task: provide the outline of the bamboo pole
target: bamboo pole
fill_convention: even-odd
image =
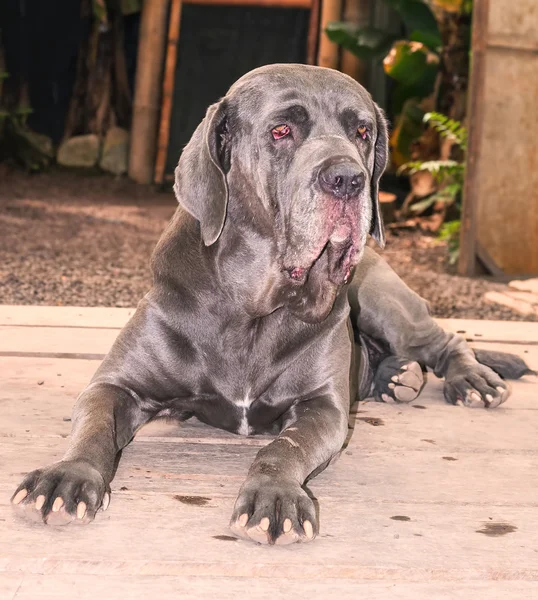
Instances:
[[[288,8],[301,8],[306,9],[310,8],[312,4],[312,0],[183,0],[184,4],[208,5],[247,6],[281,7]]]
[[[359,27],[364,27],[370,24],[369,0],[344,0],[344,13],[343,20],[355,24]],[[367,62],[361,59],[348,50],[342,50],[341,67],[342,72],[352,77],[365,86],[367,82],[368,67]]]
[[[326,67],[335,69],[338,68],[339,50],[338,45],[330,41],[325,32],[328,23],[332,21],[339,21],[341,18],[342,0],[322,0],[321,7],[320,30],[320,34],[318,56],[318,65],[322,67]]]
[[[307,64],[313,65],[317,65],[317,50],[319,34],[320,6],[321,0],[313,0],[311,6],[310,11],[307,44]]]
[[[175,80],[177,57],[177,52],[179,41],[182,6],[182,0],[171,0],[170,14],[165,66],[165,71],[163,79],[162,98],[162,106],[161,111],[157,153],[155,167],[155,183],[161,184],[164,180],[170,133],[171,121],[170,123],[174,94]]]
[[[169,0],[145,0],[142,11],[139,40],[137,70],[136,75],[129,162],[129,176],[138,183],[147,184],[152,183],[157,139],[157,133],[160,108],[161,77],[163,70]]]

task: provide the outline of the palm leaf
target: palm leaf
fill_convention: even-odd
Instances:
[[[424,115],[424,122],[426,122],[443,137],[452,139],[465,151],[467,148],[467,129],[459,121],[451,119],[441,113],[431,112]]]

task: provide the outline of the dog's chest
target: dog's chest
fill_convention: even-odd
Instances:
[[[273,433],[279,430],[283,415],[297,398],[296,389],[307,390],[308,368],[303,362],[302,352],[292,349],[284,342],[278,347],[265,344],[260,347],[256,345],[232,348],[228,345],[227,349],[215,348],[209,354],[194,404],[194,413],[200,420],[241,435],[249,435],[266,432]]]

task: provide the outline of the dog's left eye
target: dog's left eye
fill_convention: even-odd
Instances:
[[[369,133],[368,128],[364,126],[360,126],[357,130],[357,136],[362,138],[364,140],[368,139],[369,135]]]
[[[274,139],[278,140],[287,136],[290,132],[291,131],[289,126],[284,124],[273,128],[271,132]]]

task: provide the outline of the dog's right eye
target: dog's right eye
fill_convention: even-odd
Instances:
[[[271,132],[274,139],[277,140],[281,139],[287,136],[291,131],[290,127],[287,125],[283,124],[273,128]]]

